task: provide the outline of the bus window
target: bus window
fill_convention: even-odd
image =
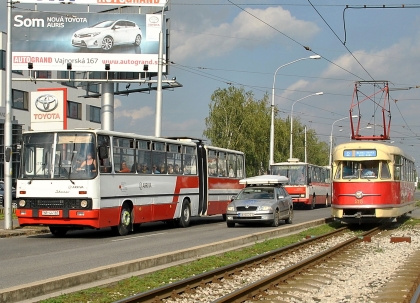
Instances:
[[[197,169],[196,164],[197,166],[196,154],[195,147],[185,146],[185,151],[183,155],[183,171],[185,175],[193,175],[197,174]]]
[[[239,178],[243,178],[244,176],[243,168],[244,166],[244,156],[242,155],[237,155],[237,171],[236,176]]]
[[[110,157],[110,140],[109,136],[102,135],[98,135],[98,147],[101,148],[107,148],[108,158],[101,159],[100,157],[99,162],[99,169],[100,173],[110,173],[112,170],[112,165]]]
[[[226,154],[223,152],[219,152],[218,159],[218,176],[225,177],[227,176],[227,171],[226,158]]]
[[[151,172],[152,167],[151,163],[151,159],[150,142],[148,141],[138,140],[137,143],[137,157],[136,159],[137,167],[136,171],[139,173],[146,174],[150,174]]]
[[[217,176],[217,152],[213,150],[209,150],[208,153],[208,175],[211,176]]]
[[[134,157],[135,153],[134,146],[134,139],[123,138],[113,137],[114,147],[113,149],[114,153],[114,169],[117,173],[122,169],[121,166],[123,162],[128,169],[127,172],[124,168],[124,172],[131,173],[131,168],[134,163]]]
[[[228,170],[229,168],[228,175],[231,179],[232,178],[236,177],[236,158],[235,154],[228,154]]]
[[[157,174],[166,174],[166,154],[165,143],[163,142],[153,142],[152,153],[152,173]]]

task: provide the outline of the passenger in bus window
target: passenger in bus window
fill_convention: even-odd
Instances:
[[[96,163],[95,158],[94,160],[91,152],[89,152],[88,151],[86,160],[82,162],[80,166],[77,170],[81,171],[82,170],[88,172],[96,172]]]
[[[174,174],[181,174],[181,172],[178,164],[175,164],[174,167]]]
[[[172,166],[172,164],[168,164],[168,174],[174,174],[173,164]]]
[[[120,166],[120,168],[119,172],[122,173],[129,173],[130,171],[130,170],[127,165],[126,161],[123,161]]]
[[[234,176],[235,178],[235,173],[233,169],[232,164],[230,164],[229,167],[229,177],[233,178]]]
[[[152,173],[155,174],[160,174],[160,171],[158,170],[156,165],[153,165],[152,169]]]
[[[144,163],[142,164],[140,165],[139,163],[137,167],[137,172],[145,174],[149,174],[150,172],[146,163]]]
[[[162,174],[166,174],[167,172],[166,171],[165,164],[160,164],[159,169],[160,167],[160,173]]]

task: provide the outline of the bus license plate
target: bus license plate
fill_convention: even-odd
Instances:
[[[255,215],[252,213],[238,213],[238,217],[252,217]]]
[[[51,211],[43,210],[42,213],[43,216],[59,216],[60,212],[59,214],[59,211]]]

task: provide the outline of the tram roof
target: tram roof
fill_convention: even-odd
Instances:
[[[277,184],[286,183],[290,180],[288,178],[284,176],[274,175],[261,175],[259,176],[251,177],[243,179],[242,178],[239,182],[240,184],[251,185],[256,185],[273,184]]]

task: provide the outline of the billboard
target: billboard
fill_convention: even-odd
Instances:
[[[28,63],[32,63],[33,70],[63,71],[68,70],[68,63],[71,63],[71,71],[105,71],[105,65],[109,65],[109,71],[132,72],[142,72],[144,65],[148,65],[148,72],[158,72],[159,35],[162,24],[162,16],[158,14],[131,14],[79,13],[37,12],[13,12],[12,19],[12,70],[29,70]]]
[[[129,6],[154,6],[161,7],[165,6],[168,0],[20,0],[19,3],[42,4],[70,4],[93,5],[108,5]]]

